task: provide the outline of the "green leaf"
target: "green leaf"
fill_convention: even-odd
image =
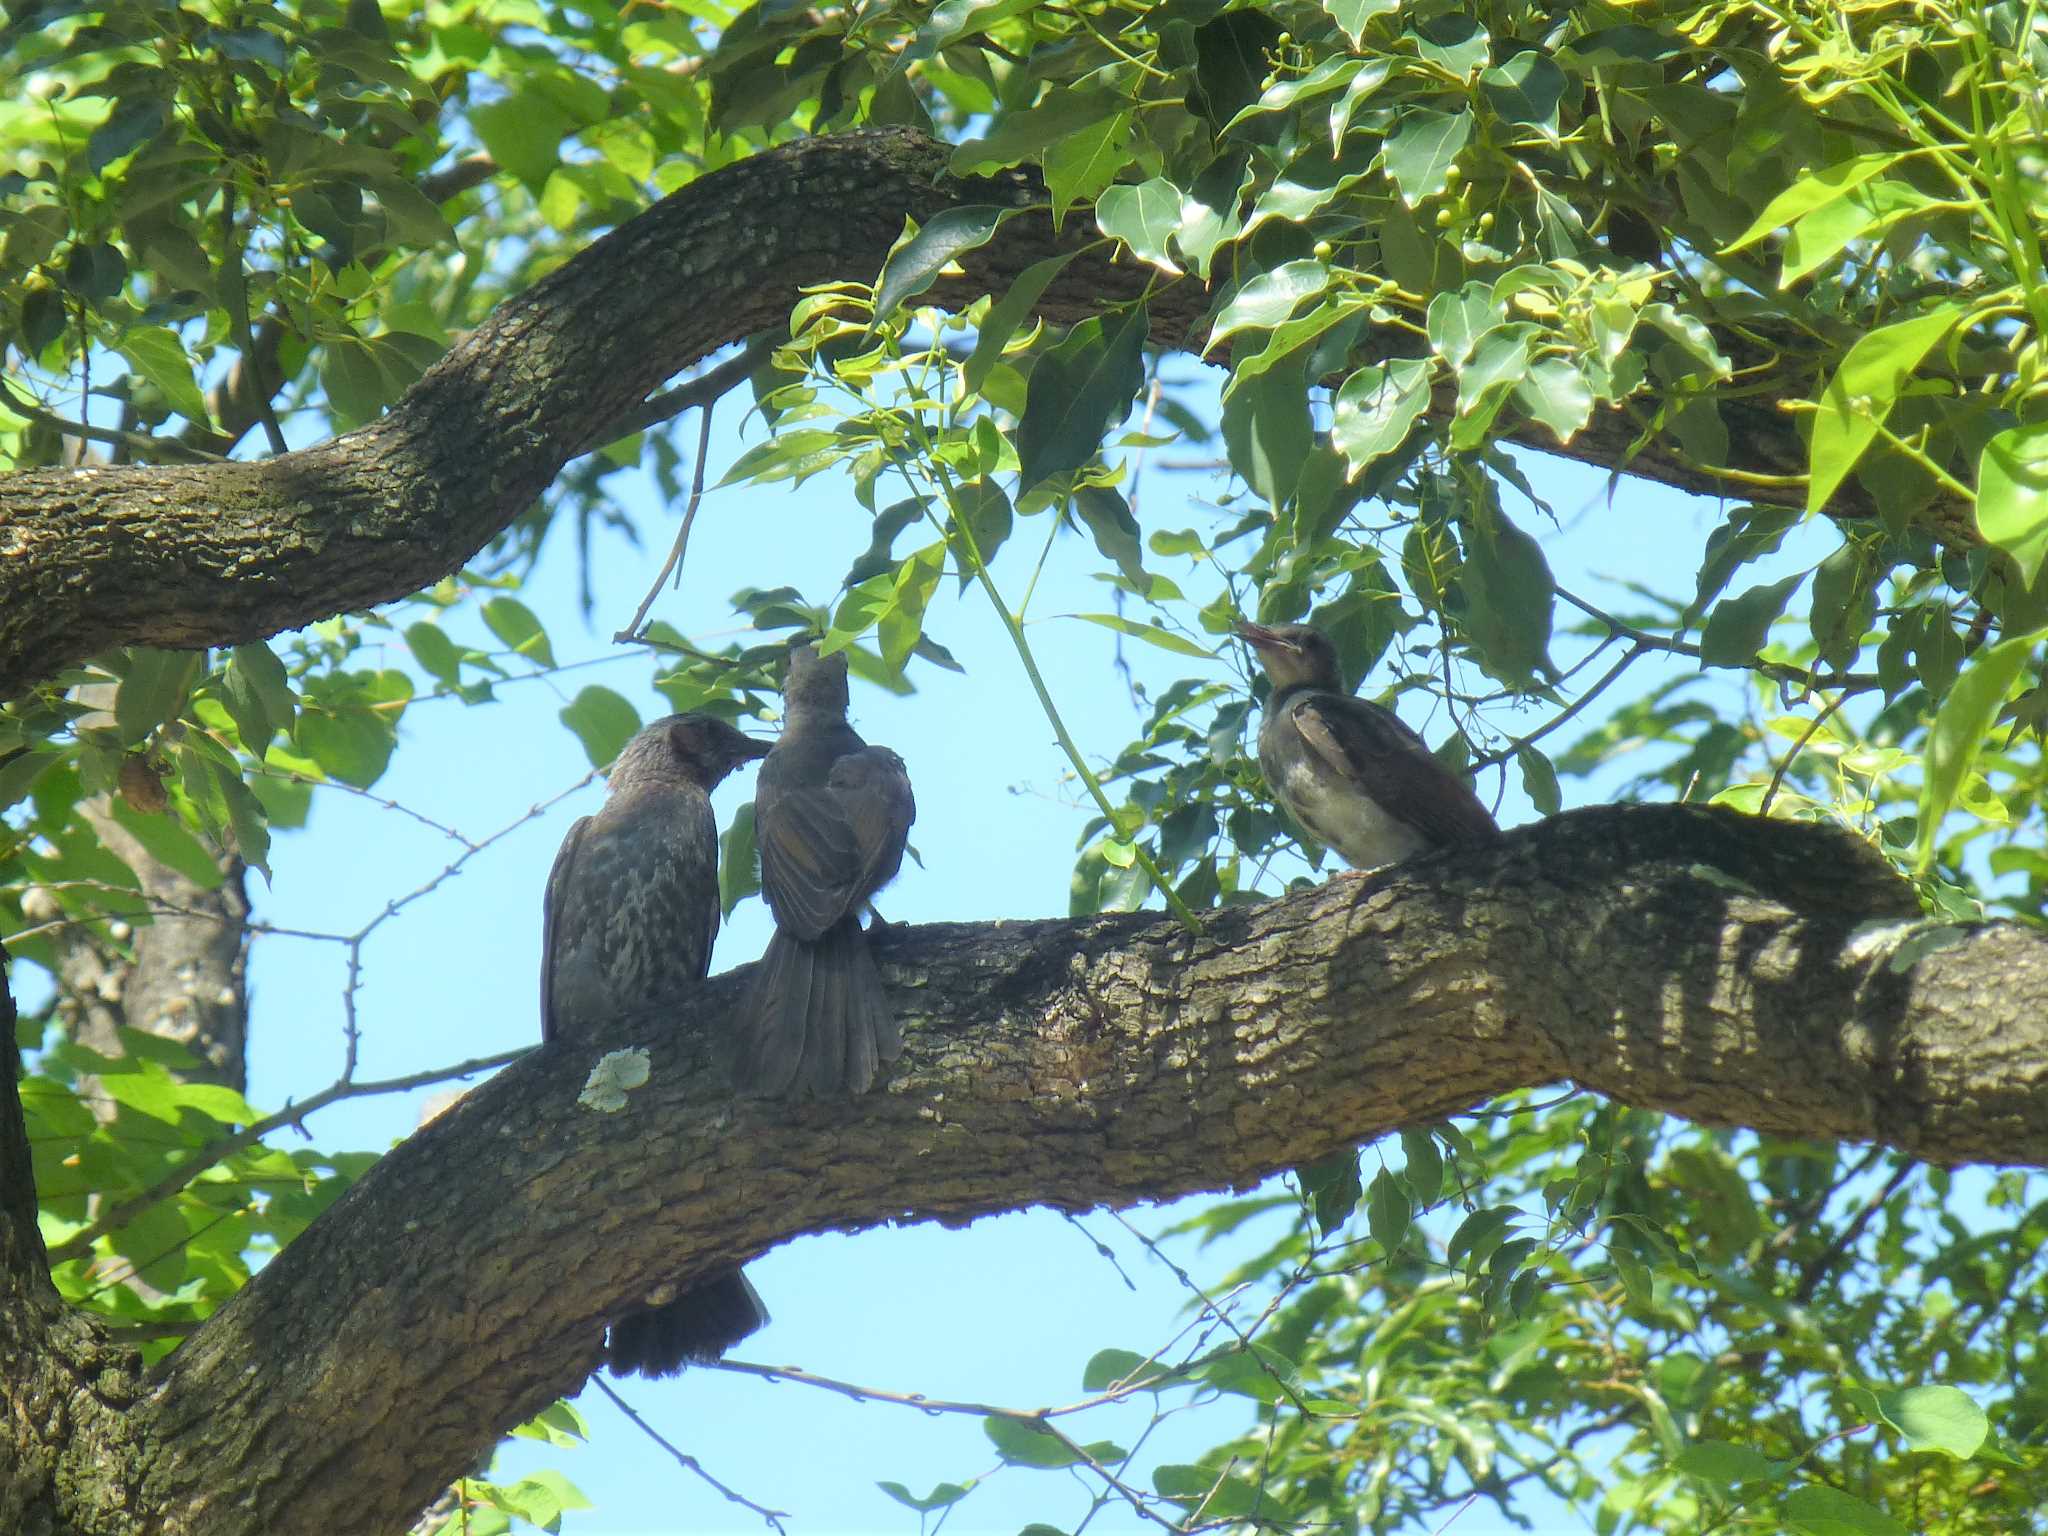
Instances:
[[[1297,1168],[1295,1172],[1303,1194],[1310,1202],[1318,1233],[1325,1238],[1343,1225],[1355,1209],[1363,1192],[1360,1174],[1360,1155],[1357,1149],[1347,1147],[1314,1163]]]
[[[1792,1530],[1804,1536],[1912,1536],[1905,1527],[1872,1505],[1839,1490],[1819,1484],[1808,1484],[1795,1490],[1786,1497],[1781,1508]]]
[[[1462,627],[1479,652],[1479,662],[1490,674],[1511,685],[1528,686],[1539,675],[1555,675],[1548,652],[1556,587],[1539,542],[1503,516],[1494,519],[1488,527],[1468,530],[1460,584],[1468,605]]]
[[[750,800],[737,808],[730,826],[720,839],[719,885],[722,916],[728,918],[741,900],[759,891],[761,882],[754,803]]]
[[[1543,357],[1530,364],[1522,380],[1514,387],[1513,399],[1526,416],[1545,427],[1560,445],[1568,444],[1589,419],[1595,398],[1583,372],[1575,363],[1559,357]]]
[[[1081,1464],[1082,1458],[1053,1433],[1033,1423],[1007,1416],[989,1415],[981,1420],[985,1433],[1004,1462],[1014,1465],[1050,1469]]]
[[[1940,825],[1953,805],[2015,678],[2048,630],[2009,638],[1978,651],[1964,668],[1943,701],[1928,736],[1924,782],[1918,805],[1914,870],[1923,874],[1932,863]]]
[[[1533,746],[1523,744],[1516,747],[1516,758],[1525,792],[1540,816],[1556,815],[1561,808],[1561,791],[1554,766],[1546,755]]]
[[[1078,613],[1070,617],[1101,626],[1146,642],[1168,652],[1209,660],[1215,659],[1214,653],[1181,635],[1162,627],[1157,623],[1143,623],[1114,614]]]
[[[1717,1440],[1702,1440],[1689,1443],[1673,1464],[1676,1470],[1730,1492],[1747,1482],[1781,1479],[1790,1468],[1790,1463],[1772,1459],[1751,1448]]]
[[[993,478],[983,477],[955,487],[949,503],[954,525],[948,536],[959,542],[963,527],[981,563],[987,565],[1010,535],[1013,519],[1013,509],[1009,498]],[[974,579],[973,564],[966,556],[963,548],[958,563],[962,590]]]
[[[1199,25],[1194,32],[1195,88],[1188,96],[1188,106],[1219,130],[1261,94],[1282,29],[1259,10],[1243,9],[1225,13]]]
[[[514,598],[500,595],[491,599],[482,607],[482,616],[487,626],[502,643],[516,653],[550,668],[555,665],[548,639],[542,626],[531,610]]]
[[[1287,319],[1302,302],[1323,292],[1329,285],[1329,270],[1320,260],[1298,259],[1253,277],[1239,289],[1214,323],[1204,355],[1233,332],[1247,327],[1272,328]]]
[[[1989,1432],[1988,1416],[1969,1395],[1952,1386],[1929,1385],[1878,1395],[1886,1420],[1903,1433],[1914,1451],[1941,1451],[1960,1460],[1970,1460],[1982,1446]]]
[[[1346,379],[1335,400],[1331,439],[1350,464],[1355,475],[1398,447],[1430,403],[1432,363],[1424,359],[1397,359],[1383,366],[1363,367]]]
[[[1423,107],[1408,108],[1395,132],[1386,139],[1383,152],[1386,170],[1398,188],[1403,203],[1411,209],[1447,190],[1449,171],[1470,139],[1473,124],[1469,113],[1446,113]]]
[[[500,101],[469,107],[466,119],[495,160],[537,192],[559,164],[561,139],[576,128],[575,120],[538,91],[518,91]]]
[[[1988,439],[1979,458],[1976,515],[1979,531],[1987,541],[2005,550],[2016,561],[2023,585],[2034,587],[2048,553],[2048,426],[2040,423],[2009,428]]]
[[[986,137],[963,142],[951,154],[949,167],[956,176],[980,174],[1017,164],[1040,153],[1057,139],[1122,112],[1128,103],[1120,93],[1100,88],[1068,89],[1054,88],[1036,106],[1004,116]]]
[[[1323,0],[1323,8],[1345,34],[1354,49],[1360,47],[1366,27],[1374,16],[1396,14],[1400,8],[1399,0]]]
[[[1686,628],[1692,626],[1725,587],[1735,571],[1745,564],[1777,550],[1787,532],[1799,522],[1799,514],[1789,508],[1751,505],[1734,509],[1709,537],[1698,578],[1696,595],[1681,617]]]
[[[460,685],[461,652],[437,624],[422,620],[407,627],[403,634],[414,658],[432,678],[452,688]]]
[[[171,119],[171,105],[165,98],[152,95],[129,95],[120,99],[105,122],[93,131],[87,143],[87,160],[96,176],[113,163],[154,138]]]
[[[1037,262],[1019,275],[1003,298],[990,308],[980,326],[976,346],[962,370],[962,381],[969,393],[979,393],[1015,331],[1029,314],[1048,284],[1078,253],[1078,249]]]
[[[1953,329],[1965,312],[1960,304],[1943,304],[1925,313],[1866,332],[1851,346],[1821,395],[1809,443],[1810,475],[1806,511],[1820,512],[1875,438],[1880,424],[1890,415],[1902,384],[1929,351]]]
[[[204,398],[194,378],[189,356],[180,338],[166,327],[138,326],[125,332],[116,349],[143,377],[156,386],[174,411],[196,425],[205,426],[210,422]]]
[[[1019,210],[978,204],[945,209],[913,232],[907,221],[905,233],[886,257],[876,287],[874,319],[877,323],[891,315],[907,300],[927,291],[945,266],[960,255],[986,244],[1004,220]]]
[[[966,1485],[943,1482],[936,1484],[930,1493],[922,1497],[915,1496],[901,1483],[890,1481],[878,1481],[876,1486],[895,1501],[913,1510],[924,1513],[949,1507],[967,1495],[975,1485],[971,1479]]]
[[[1835,261],[1850,242],[1873,238],[1908,216],[1951,206],[1933,201],[1905,182],[1882,180],[1852,189],[1846,196],[1815,211],[1793,227],[1785,243],[1779,281],[1780,288],[1789,288],[1814,270]]]
[[[1063,136],[1048,146],[1043,158],[1044,174],[1052,202],[1054,226],[1058,229],[1071,205],[1091,201],[1112,183],[1131,156],[1132,131],[1130,114],[1119,112]]]
[[[9,808],[27,796],[44,774],[60,760],[63,754],[54,748],[39,747],[0,758],[0,811]]]
[[[1433,349],[1455,368],[1464,364],[1481,338],[1501,325],[1501,315],[1491,285],[1473,280],[1456,291],[1441,292],[1431,299],[1425,314],[1426,333]]]
[[[1793,592],[1806,577],[1803,572],[1774,583],[1760,585],[1716,604],[1703,632],[1700,645],[1703,666],[1749,667],[1765,643],[1770,627],[1782,613]]]
[[[1399,1249],[1412,1220],[1412,1210],[1407,1193],[1401,1182],[1389,1170],[1382,1168],[1375,1175],[1367,1191],[1366,1199],[1368,1226],[1372,1236],[1386,1253],[1391,1254]]]
[[[263,758],[276,728],[262,697],[256,690],[245,671],[238,670],[231,661],[221,680],[220,699],[234,723],[243,747],[259,760]]]
[[[1569,83],[1564,71],[1550,58],[1529,49],[1516,54],[1503,64],[1483,71],[1478,78],[1479,90],[1493,111],[1506,122],[1542,127],[1554,133],[1558,122],[1558,108]]]
[[[1418,1208],[1425,1209],[1434,1204],[1441,1192],[1444,1166],[1442,1156],[1435,1139],[1427,1130],[1415,1127],[1405,1127],[1399,1132],[1405,1160],[1402,1178],[1410,1196]]]
[[[1076,492],[1073,502],[1075,513],[1090,530],[1099,553],[1114,562],[1127,580],[1141,592],[1148,590],[1150,579],[1142,564],[1142,546],[1139,527],[1125,498],[1113,488],[1104,486],[1084,486]]]
[[[1305,372],[1307,349],[1302,349],[1291,362],[1251,376],[1239,373],[1224,392],[1221,425],[1230,463],[1258,496],[1277,512],[1292,496],[1313,445],[1313,426],[1308,408]]]
[[[1180,226],[1183,193],[1171,182],[1156,176],[1142,183],[1110,186],[1097,198],[1095,209],[1097,224],[1104,234],[1123,241],[1137,257],[1172,275],[1179,275],[1181,270],[1172,257],[1168,243]]]
[[[635,707],[619,693],[600,685],[588,685],[581,689],[573,700],[559,711],[559,719],[577,735],[593,767],[608,767],[624,746],[642,727]]]
[[[219,793],[224,801],[236,851],[245,862],[262,873],[267,881],[271,878],[267,863],[269,833],[265,809],[236,770],[217,762],[210,762],[209,766],[216,779]]]
[[[295,733],[297,697],[283,664],[262,640],[233,648],[229,666],[230,678],[238,678],[261,702],[271,724],[291,735]]]
[[[157,727],[179,715],[206,656],[203,651],[167,651],[138,647],[129,650],[128,668],[116,691],[114,714],[123,744],[136,745],[148,737]]]
[[[1151,1362],[1150,1357],[1126,1350],[1109,1348],[1098,1351],[1085,1366],[1082,1381],[1082,1390],[1089,1393],[1104,1392],[1121,1383],[1127,1383],[1141,1373],[1148,1377],[1165,1374],[1167,1367]]]
[[[1903,151],[1883,151],[1859,155],[1815,171],[1806,171],[1768,203],[1746,231],[1723,249],[1723,254],[1732,254],[1754,243],[1779,228],[1790,225],[1819,208],[1837,200],[1907,157]]]
[[[173,815],[144,813],[133,810],[120,796],[112,796],[109,808],[112,818],[129,831],[154,859],[179,873],[202,889],[215,889],[222,884],[225,874],[211,852]]]
[[[1024,412],[1014,434],[1020,464],[1019,497],[1052,476],[1078,469],[1095,457],[1106,429],[1120,423],[1143,384],[1143,348],[1149,323],[1143,304],[1103,317],[1092,317],[1078,324],[1068,336],[1039,359],[1030,376]]]

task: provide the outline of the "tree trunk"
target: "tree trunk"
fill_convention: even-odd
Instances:
[[[877,947],[910,1040],[886,1091],[803,1109],[732,1100],[724,1067],[746,968],[580,1043],[536,1050],[397,1148],[139,1386],[94,1325],[54,1304],[31,1228],[1,1233],[0,1351],[11,1463],[0,1477],[0,1528],[100,1536],[259,1536],[396,1531],[506,1428],[580,1385],[598,1364],[604,1319],[656,1285],[745,1259],[800,1233],[1048,1204],[1079,1210],[1244,1185],[1400,1125],[1445,1115],[1509,1089],[1568,1079],[1639,1107],[1786,1136],[1877,1140],[1934,1160],[2048,1163],[2048,935],[2006,923],[1968,930],[1920,922],[1914,895],[1866,845],[1838,829],[1670,806],[1580,811],[1514,832],[1500,843],[1206,917],[1195,934],[1158,915],[888,930]],[[606,1049],[649,1050],[652,1079],[609,1115],[576,1101],[591,1066]],[[32,1222],[11,1092],[0,1205],[11,1229]]]

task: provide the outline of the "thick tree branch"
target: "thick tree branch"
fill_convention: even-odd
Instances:
[[[1263,906],[1211,913],[1196,936],[1161,915],[890,930],[878,947],[912,1042],[887,1090],[853,1102],[797,1106],[731,1102],[720,1044],[748,977],[732,972],[659,1014],[622,1020],[591,1042],[546,1048],[510,1068],[396,1150],[162,1365],[125,1412],[103,1411],[58,1449],[46,1507],[56,1511],[65,1456],[136,1468],[123,1511],[60,1511],[77,1531],[223,1535],[395,1530],[505,1427],[581,1384],[597,1363],[603,1319],[657,1283],[751,1256],[796,1234],[913,1218],[948,1220],[1039,1203],[1082,1209],[1244,1184],[1398,1125],[1446,1114],[1512,1088],[1570,1078],[1633,1105],[1798,1138],[1875,1139],[1934,1160],[2048,1163],[2048,937],[2011,925],[1931,930],[1881,858],[1841,831],[1680,806],[1579,812],[1373,880],[1348,878]],[[588,1068],[606,1049],[648,1048],[653,1078],[615,1115],[577,1104]]]
[[[663,381],[722,347],[785,321],[801,285],[874,275],[907,214],[923,221],[950,205],[1036,201],[1036,184],[1021,175],[966,181],[946,173],[947,148],[901,130],[804,141],[727,167],[685,187],[606,236],[498,310],[378,421],[330,442],[258,463],[86,467],[28,471],[0,480],[0,699],[114,643],[179,647],[234,643],[410,594],[457,568],[550,486],[566,461],[616,436]],[[1150,291],[1153,340],[1170,346],[1201,339],[1213,295],[1194,280],[1166,283],[1154,269],[1116,261],[1097,239],[1045,292],[1040,312],[1065,322]],[[1561,450],[1533,428],[1516,429],[1530,445],[1716,496],[1726,487],[1609,412]],[[989,245],[963,259],[966,276],[933,289],[934,302],[964,304],[1054,251],[1089,246],[1093,232],[1071,219],[1063,236],[1038,216],[1011,219]],[[1794,427],[1766,401],[1722,407],[1745,471],[1798,475],[1807,453]],[[1848,517],[1872,512],[1850,487],[1835,510]],[[1388,352],[1412,350],[1412,340],[1390,331],[1377,340]],[[1944,534],[1970,538],[1965,524],[1935,509]]]

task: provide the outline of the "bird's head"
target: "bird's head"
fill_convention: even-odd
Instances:
[[[812,640],[804,639],[791,644],[782,692],[786,710],[793,715],[808,713],[844,717],[849,701],[847,656],[844,650],[820,657]]]
[[[1275,690],[1304,685],[1343,693],[1348,692],[1343,682],[1336,650],[1329,638],[1312,626],[1301,624],[1269,626],[1240,621],[1234,631],[1257,651]]]
[[[644,783],[671,783],[683,778],[710,792],[738,765],[767,755],[771,744],[747,736],[724,720],[704,712],[668,715],[651,723],[628,742],[610,768],[609,781],[612,792]]]

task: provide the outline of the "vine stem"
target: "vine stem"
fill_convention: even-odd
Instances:
[[[952,513],[952,488],[942,466],[938,466],[940,482],[949,509],[948,522],[958,536],[958,546],[1009,635],[1042,708],[1067,759],[1114,830],[1117,816],[1097,776],[1092,772],[1062,718],[1039,669],[1022,625],[1002,598],[984,562],[972,532],[965,521]],[[1167,881],[1144,846],[1134,841],[1129,844],[1138,863],[1162,895],[1170,911],[1191,932],[1201,932],[1200,920]]]

